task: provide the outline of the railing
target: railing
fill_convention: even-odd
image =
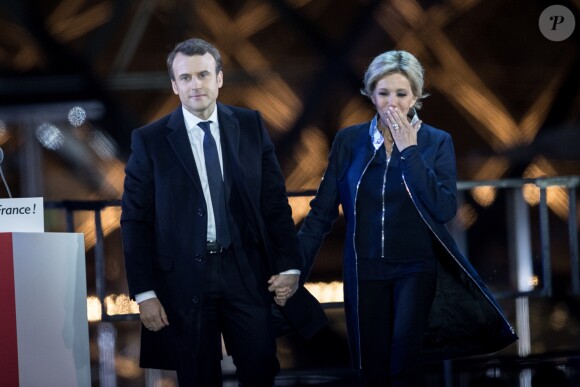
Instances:
[[[528,296],[548,297],[552,296],[552,265],[549,216],[550,210],[549,189],[560,189],[567,199],[567,226],[569,250],[571,295],[580,296],[580,266],[578,244],[577,189],[580,184],[580,176],[564,177],[525,179],[512,179],[481,181],[461,181],[457,185],[461,201],[469,192],[483,187],[494,190],[505,190],[507,196],[506,207],[508,223],[508,257],[512,271],[512,284],[515,290],[496,293],[497,298],[515,299],[516,305],[516,326],[520,339],[518,343],[518,356],[526,356],[530,354],[531,341],[530,337]],[[107,295],[105,271],[105,237],[103,231],[101,214],[107,208],[120,206],[120,200],[112,201],[71,201],[45,202],[45,209],[54,209],[66,211],[66,231],[75,232],[74,216],[75,211],[88,211],[94,213],[94,223],[96,239],[94,246],[95,290],[101,308],[100,313],[102,326],[98,330],[98,340],[100,352],[100,386],[116,386],[114,375],[114,336],[110,331],[115,329],[111,323],[130,320],[138,320],[138,314],[130,313],[109,315],[104,302]],[[539,190],[539,228],[541,267],[541,287],[530,284],[533,267],[531,248],[531,236],[530,207],[523,195],[525,189]],[[460,247],[465,236],[465,229],[452,222],[450,228]],[[316,191],[290,192],[289,197],[313,196]],[[113,348],[111,349],[110,337],[113,337]],[[148,384],[154,378],[148,375]],[[530,385],[529,382],[522,382],[522,386]],[[451,370],[449,363],[444,369]],[[335,302],[327,306],[337,306]]]
[[[580,267],[578,243],[578,232],[576,199],[577,189],[580,184],[580,176],[569,176],[567,177],[539,178],[535,179],[510,179],[486,181],[459,182],[457,186],[459,191],[464,193],[469,190],[479,187],[493,187],[499,189],[510,190],[513,195],[511,199],[511,207],[507,210],[512,212],[513,223],[511,233],[518,234],[516,228],[523,227],[529,230],[529,219],[526,213],[528,209],[524,208],[523,196],[519,194],[525,185],[531,185],[539,188],[539,230],[541,250],[542,271],[543,279],[541,287],[537,287],[532,290],[524,290],[526,284],[519,284],[519,289],[515,292],[495,295],[499,297],[515,297],[532,294],[550,297],[552,293],[552,277],[549,211],[547,189],[554,187],[563,187],[567,192],[568,205],[567,218],[571,284],[571,294],[575,296],[580,295]],[[514,254],[509,258],[518,260],[516,267],[521,269],[522,259],[531,261],[531,257],[521,257],[517,255],[522,247],[516,244]]]

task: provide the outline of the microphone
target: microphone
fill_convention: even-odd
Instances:
[[[7,183],[3,172],[1,166],[4,156],[4,153],[1,147],[0,149],[0,173],[2,180],[10,198],[12,198],[12,196],[9,187]]]

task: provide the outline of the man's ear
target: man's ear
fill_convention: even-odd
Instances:
[[[223,84],[223,72],[221,71],[220,70],[216,77],[218,88],[221,88]]]

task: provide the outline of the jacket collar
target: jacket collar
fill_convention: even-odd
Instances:
[[[167,139],[169,143],[186,172],[198,190],[202,190],[201,183],[191,148],[183,114],[182,108],[180,105],[170,116],[167,125],[168,130]]]
[[[238,156],[238,149],[240,134],[240,128],[238,122],[233,112],[229,107],[218,102],[216,109],[217,111],[217,117],[220,129],[220,139],[222,151],[222,158],[224,165],[224,178],[226,194],[226,201],[230,197],[232,182],[231,178],[232,174],[232,163],[239,163]],[[185,126],[185,119],[183,115],[183,109],[180,105],[169,117],[167,124],[168,131],[167,138],[170,144],[190,179],[198,190],[202,193],[201,183],[187,134],[187,129]]]
[[[220,137],[222,152],[222,157],[224,164],[224,170],[226,194],[226,200],[229,199],[231,188],[232,163],[238,162],[239,128],[238,121],[229,107],[218,102],[217,107],[217,117],[220,129]],[[202,192],[201,183],[191,148],[184,117],[182,107],[180,106],[172,112],[168,120],[167,127],[169,131],[167,138],[170,144],[188,175],[197,188]]]

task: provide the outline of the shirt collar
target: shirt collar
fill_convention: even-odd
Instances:
[[[192,130],[194,128],[198,127],[198,122],[208,121],[212,121],[213,124],[217,125],[218,123],[217,104],[213,112],[207,120],[203,120],[193,114],[186,109],[182,105],[182,109],[185,123],[188,130]]]
[[[378,115],[375,115],[370,123],[369,134],[371,138],[373,146],[377,149],[383,144],[384,138],[383,140],[383,136],[381,133],[378,129],[377,121]]]

